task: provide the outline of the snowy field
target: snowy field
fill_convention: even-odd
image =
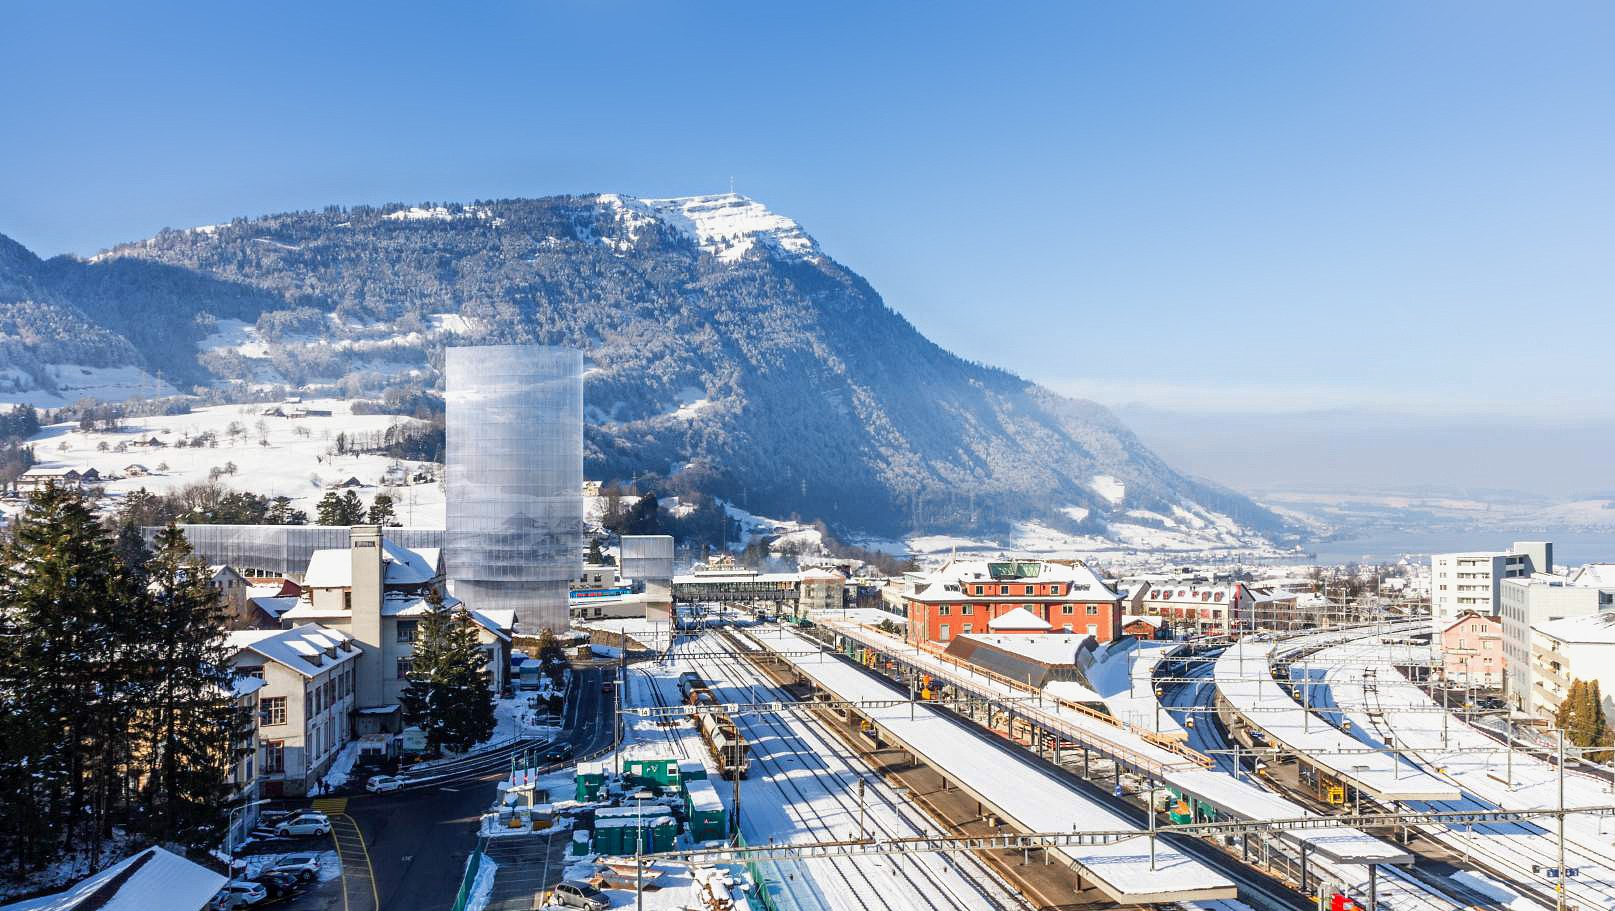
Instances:
[[[380,491],[393,494],[399,523],[409,526],[443,527],[444,500],[441,482],[383,484],[389,468],[403,469],[390,480],[408,479],[425,467],[433,477],[441,477],[441,469],[433,463],[394,460],[380,455],[335,455],[336,435],[376,433],[395,425],[420,423],[414,419],[392,415],[353,415],[348,402],[337,400],[304,401],[302,408],[332,411],[331,415],[294,418],[263,416],[270,404],[210,406],[184,415],[130,418],[117,431],[82,431],[76,425],[59,424],[44,428],[31,440],[40,468],[94,468],[104,477],[117,477],[104,485],[114,504],[119,497],[142,487],[158,493],[208,481],[212,470],[234,464],[236,472],[218,477],[221,486],[267,496],[288,496],[313,519],[328,485],[356,478],[365,486],[355,491],[366,504]],[[176,444],[209,433],[215,436],[217,445],[198,448]],[[245,432],[233,437],[228,431],[233,422]],[[134,476],[129,467],[139,465],[149,474]],[[163,446],[135,445],[156,438]],[[15,502],[0,509],[17,510]]]

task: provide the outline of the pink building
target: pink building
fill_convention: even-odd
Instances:
[[[1441,632],[1444,677],[1448,682],[1491,688],[1501,687],[1504,668],[1504,655],[1502,641],[1502,625],[1499,617],[1464,611]]]

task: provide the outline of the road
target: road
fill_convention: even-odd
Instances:
[[[377,895],[385,911],[443,911],[452,905],[461,882],[468,856],[475,849],[477,822],[495,800],[496,782],[508,772],[512,747],[442,769],[443,777],[396,793],[351,797],[346,810],[362,830],[373,868]],[[557,741],[571,744],[580,756],[611,742],[615,705],[601,691],[602,673],[614,673],[612,667],[585,666],[577,668],[564,712],[565,727]],[[530,747],[535,741],[518,745]]]

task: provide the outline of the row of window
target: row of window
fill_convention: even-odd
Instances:
[[[1035,585],[1031,584],[1024,584],[1022,592],[1013,592],[1013,594],[1036,595],[1061,595],[1062,587],[1058,584]],[[997,586],[997,596],[1008,596],[1012,594],[1012,586],[1008,584],[1001,584]],[[985,596],[989,594],[988,590],[991,586],[976,584],[973,587],[973,593],[978,596]]]
[[[951,624],[940,624],[938,635],[938,641],[951,641]],[[975,632],[973,623],[963,623],[960,631],[961,635],[968,635]],[[1086,629],[1086,635],[1098,637],[1099,627],[1095,624],[1087,624]],[[1066,623],[1060,628],[1064,634],[1075,634],[1074,624]]]
[[[1053,605],[1024,604],[1020,606],[1033,613],[1041,615],[1045,607],[1052,609]],[[951,605],[944,604],[938,606],[936,610],[937,616],[951,616]],[[973,615],[976,605],[968,604],[961,604],[959,613],[966,616]],[[1061,604],[1059,613],[1063,615],[1071,615],[1075,613],[1075,605],[1067,604]],[[1090,616],[1098,616],[1100,612],[1099,606],[1090,604],[1085,606],[1085,615]],[[1013,610],[1017,605],[996,605],[1007,610]],[[984,609],[992,606],[983,605]]]

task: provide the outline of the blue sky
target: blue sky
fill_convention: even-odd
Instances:
[[[42,254],[85,253],[169,227],[334,203],[413,202],[602,191],[662,197],[737,189],[796,219],[933,339],[962,355],[1112,404],[1198,412],[1285,413],[1318,408],[1507,415],[1524,406],[1566,419],[1615,413],[1608,347],[1615,334],[1615,103],[1615,6],[1605,3],[1234,3],[866,4],[515,2],[475,4],[30,4],[9,6],[0,39],[0,230]]]

